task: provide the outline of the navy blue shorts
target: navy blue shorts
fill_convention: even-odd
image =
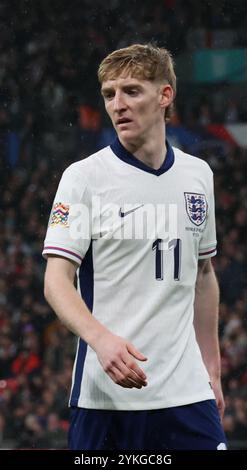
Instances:
[[[224,450],[226,445],[226,438],[220,420],[215,400],[207,400],[201,402],[170,408],[153,410],[127,411],[96,410],[80,408],[71,408],[71,422],[69,432],[69,449],[76,450],[174,450]]]

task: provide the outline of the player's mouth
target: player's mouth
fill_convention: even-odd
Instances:
[[[123,126],[128,124],[132,122],[132,120],[128,118],[120,118],[116,121],[116,125],[119,127],[123,127]]]

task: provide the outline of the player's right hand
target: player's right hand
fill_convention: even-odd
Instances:
[[[109,332],[110,333],[103,334],[97,342],[95,349],[98,359],[104,370],[115,383],[125,388],[136,388],[140,389],[144,386],[147,386],[147,378],[144,372],[138,365],[135,359],[146,362],[147,358],[135,348],[133,344],[122,338]]]

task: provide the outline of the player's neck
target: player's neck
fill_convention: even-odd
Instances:
[[[165,138],[166,134],[165,131],[154,136],[149,136],[149,138],[142,141],[141,139],[138,141],[126,142],[122,141],[123,146],[138,159],[151,168],[158,170],[162,165],[166,157],[166,153],[167,151],[166,147]]]

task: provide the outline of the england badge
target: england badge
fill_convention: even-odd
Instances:
[[[187,213],[191,222],[197,226],[201,225],[205,220],[207,215],[207,202],[205,194],[201,194],[185,192],[184,194],[185,198],[185,202],[186,208]]]

